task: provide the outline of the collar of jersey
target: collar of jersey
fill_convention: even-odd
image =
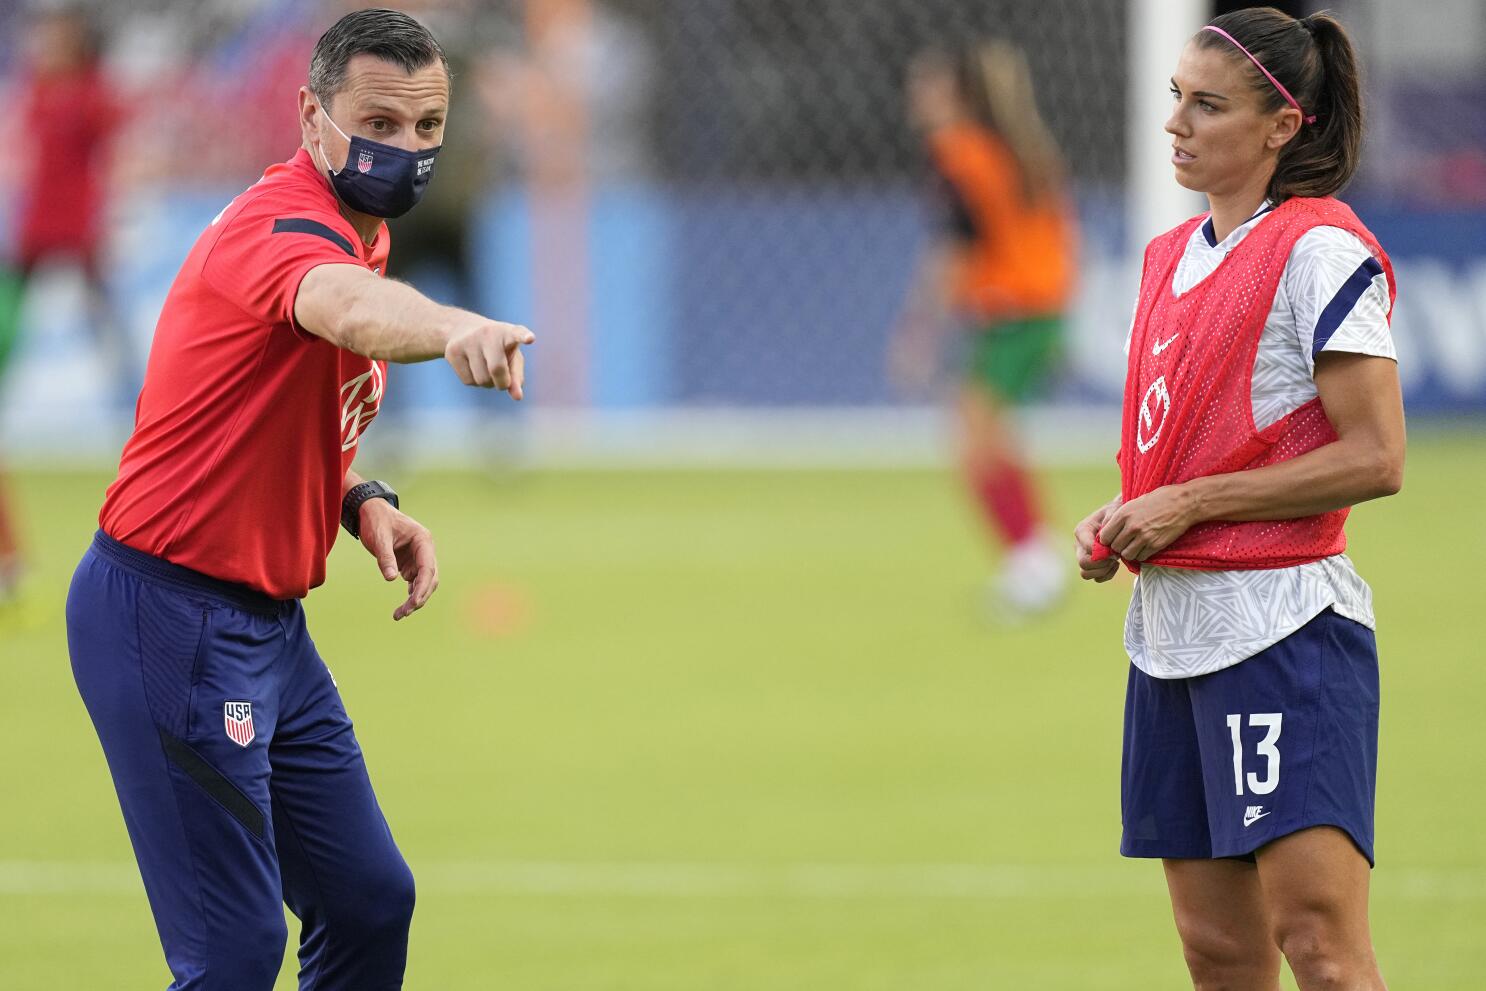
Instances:
[[[1250,218],[1234,230],[1219,244],[1215,239],[1215,232],[1210,214],[1200,227],[1203,243],[1209,248],[1215,250],[1229,251],[1251,230],[1263,216],[1274,209],[1276,205],[1267,199]]]

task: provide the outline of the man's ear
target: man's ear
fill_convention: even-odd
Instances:
[[[298,93],[298,108],[301,127],[313,136],[318,136],[318,100],[310,89],[306,86],[301,86]]]

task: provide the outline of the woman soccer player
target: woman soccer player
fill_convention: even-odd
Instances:
[[[1195,986],[1273,990],[1283,954],[1301,988],[1382,989],[1368,926],[1378,708],[1378,672],[1370,591],[1342,551],[1348,506],[1399,491],[1404,459],[1404,416],[1389,323],[1394,286],[1387,254],[1349,208],[1333,198],[1358,165],[1362,120],[1356,57],[1341,24],[1325,14],[1297,20],[1268,7],[1226,14],[1196,34],[1182,52],[1173,78],[1172,157],[1178,182],[1206,194],[1211,209],[1150,242],[1129,347],[1121,452],[1122,496],[1088,516],[1075,530],[1082,577],[1106,582],[1123,559],[1138,575],[1124,630],[1131,666],[1126,704],[1122,791],[1124,856],[1161,858],[1187,963]]]
[[[914,124],[924,132],[933,166],[937,236],[921,263],[891,354],[894,376],[904,385],[918,385],[930,376],[937,359],[939,330],[953,321],[966,327],[964,380],[959,392],[963,471],[988,521],[1007,547],[1007,564],[996,590],[1003,604],[1020,613],[1049,608],[1064,591],[1067,566],[1043,533],[1043,512],[1015,436],[1009,408],[1033,396],[1045,383],[1056,362],[1062,335],[1062,316],[1072,293],[1075,225],[1064,188],[1062,159],[1038,112],[1029,71],[1020,52],[1007,43],[974,44],[953,56],[930,54],[916,59],[908,78],[909,109]]]

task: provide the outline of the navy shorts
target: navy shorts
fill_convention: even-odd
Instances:
[[[73,673],[103,748],[174,983],[172,991],[272,991],[281,966],[286,935],[284,905],[301,920],[299,988],[309,991],[389,991],[401,987],[414,897],[413,880],[378,806],[357,741],[333,680],[310,639],[298,600],[276,601],[144,554],[99,534],[75,572],[66,608]]]
[[[1344,830],[1371,864],[1374,860],[1374,808],[1379,700],[1378,662],[1373,631],[1328,609],[1294,633],[1256,655],[1214,673],[1186,679],[1156,679],[1131,666],[1126,699],[1122,775],[1123,856],[1195,859],[1249,857],[1265,843],[1308,827],[1327,825]]]

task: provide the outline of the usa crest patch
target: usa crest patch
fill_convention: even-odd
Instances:
[[[226,736],[240,746],[247,747],[256,736],[252,713],[252,703],[248,701],[226,701],[224,705],[224,719]]]
[[[362,150],[359,154],[357,164],[358,172],[365,173],[371,169],[373,162],[373,155],[370,151]]]

